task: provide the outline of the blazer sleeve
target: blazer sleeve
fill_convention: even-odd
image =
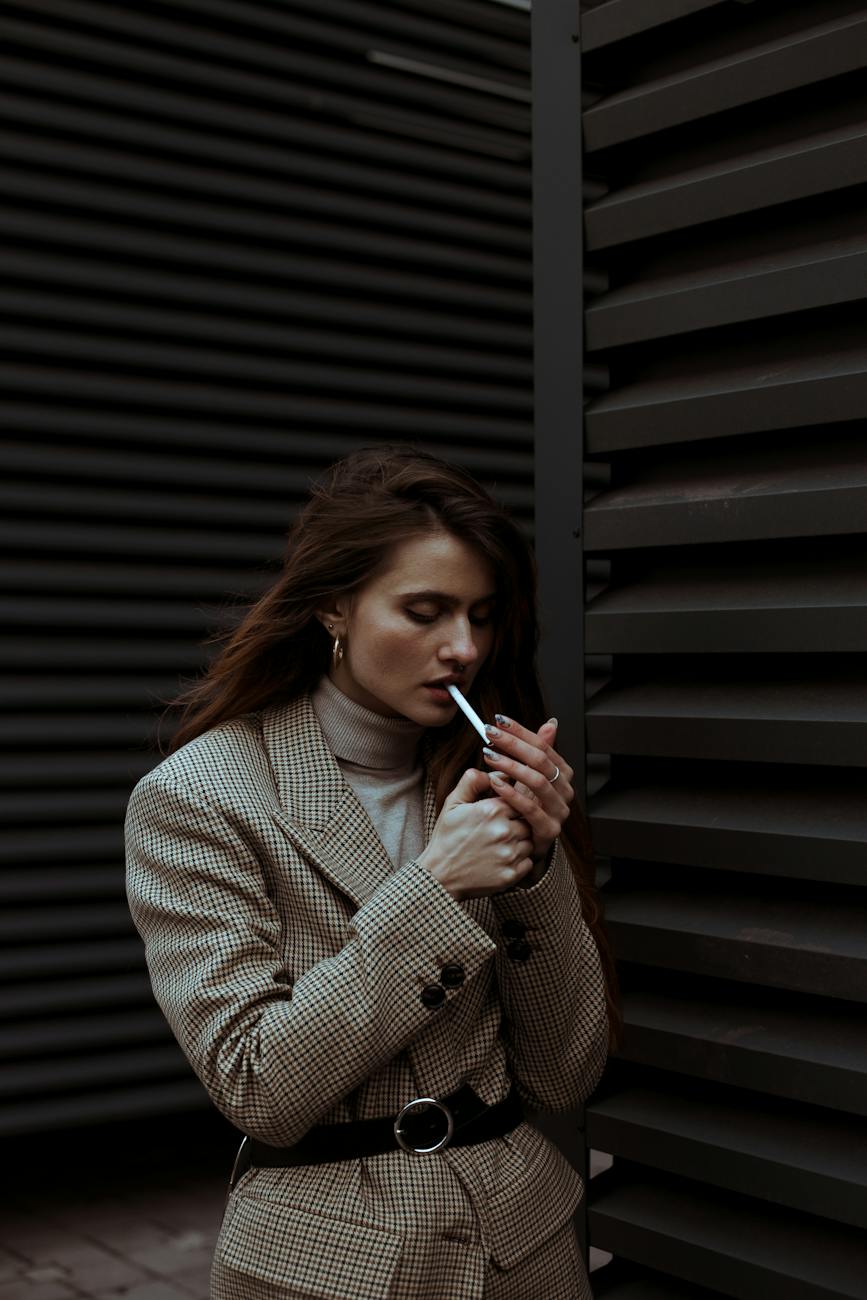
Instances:
[[[148,775],[134,788],[126,814],[127,896],[134,923],[141,935],[154,994],[178,1042],[217,1108],[241,1131],[273,1145],[290,1145],[367,1077],[399,1053],[440,1011],[421,1000],[422,989],[439,981],[442,953],[464,965],[467,984],[496,951],[496,944],[425,868],[411,860],[387,878],[351,918],[348,942],[338,952],[315,962],[291,986],[281,955],[281,921],[269,897],[260,861],[240,828],[219,809],[165,778]],[[446,1001],[462,994],[460,989],[445,989]]]
[[[603,976],[597,947],[584,919],[574,874],[559,837],[552,846],[549,865],[541,879],[528,890],[514,889],[491,897],[502,934],[495,963],[505,1021],[503,1031],[510,1067],[522,1099],[533,1108],[549,1111],[567,1110],[584,1102],[599,1081],[607,1057],[608,1025]]]

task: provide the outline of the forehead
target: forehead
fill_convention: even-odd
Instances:
[[[395,592],[428,589],[435,589],[462,599],[478,599],[494,590],[496,585],[495,574],[490,562],[476,550],[451,534],[438,531],[427,536],[412,538],[393,547],[379,573],[376,583],[381,589]]]

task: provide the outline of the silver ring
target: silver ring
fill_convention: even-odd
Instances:
[[[396,1117],[393,1125],[395,1137],[400,1147],[406,1151],[418,1154],[429,1154],[441,1150],[451,1140],[454,1130],[454,1119],[449,1107],[439,1100],[429,1097],[419,1097],[405,1104],[401,1109]],[[406,1115],[425,1111],[431,1105],[437,1107],[445,1116],[447,1126],[445,1136],[432,1146],[428,1147],[413,1146],[406,1138],[401,1129],[401,1123]]]
[[[559,778],[560,774],[560,768],[555,764],[556,771],[554,776],[548,779],[552,784]]]

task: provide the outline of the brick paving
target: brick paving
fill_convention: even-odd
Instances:
[[[208,1300],[210,1263],[224,1207],[228,1176],[239,1139],[218,1114],[207,1112],[186,1117],[107,1125],[96,1129],[5,1140],[7,1180],[0,1190],[0,1300]]]
[[[227,1182],[239,1139],[215,1111],[190,1116],[102,1126],[98,1129],[5,1140],[7,1180],[0,1190],[0,1300],[209,1300],[209,1269],[225,1202]],[[591,1250],[591,1268],[600,1267],[609,1257]],[[594,1172],[611,1159],[594,1155]]]

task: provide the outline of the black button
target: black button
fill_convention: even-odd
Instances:
[[[440,1007],[446,999],[446,993],[444,988],[439,985],[432,984],[424,987],[421,993],[421,999],[424,1005],[432,1009]]]
[[[509,957],[514,960],[524,962],[528,959],[532,952],[532,946],[523,939],[516,939],[509,942],[506,950]]]
[[[508,939],[523,939],[526,933],[526,924],[517,918],[507,918],[502,922],[501,929],[503,935]]]
[[[442,968],[440,979],[441,984],[446,988],[456,988],[462,985],[465,979],[465,972],[463,966],[457,962],[448,962]]]

